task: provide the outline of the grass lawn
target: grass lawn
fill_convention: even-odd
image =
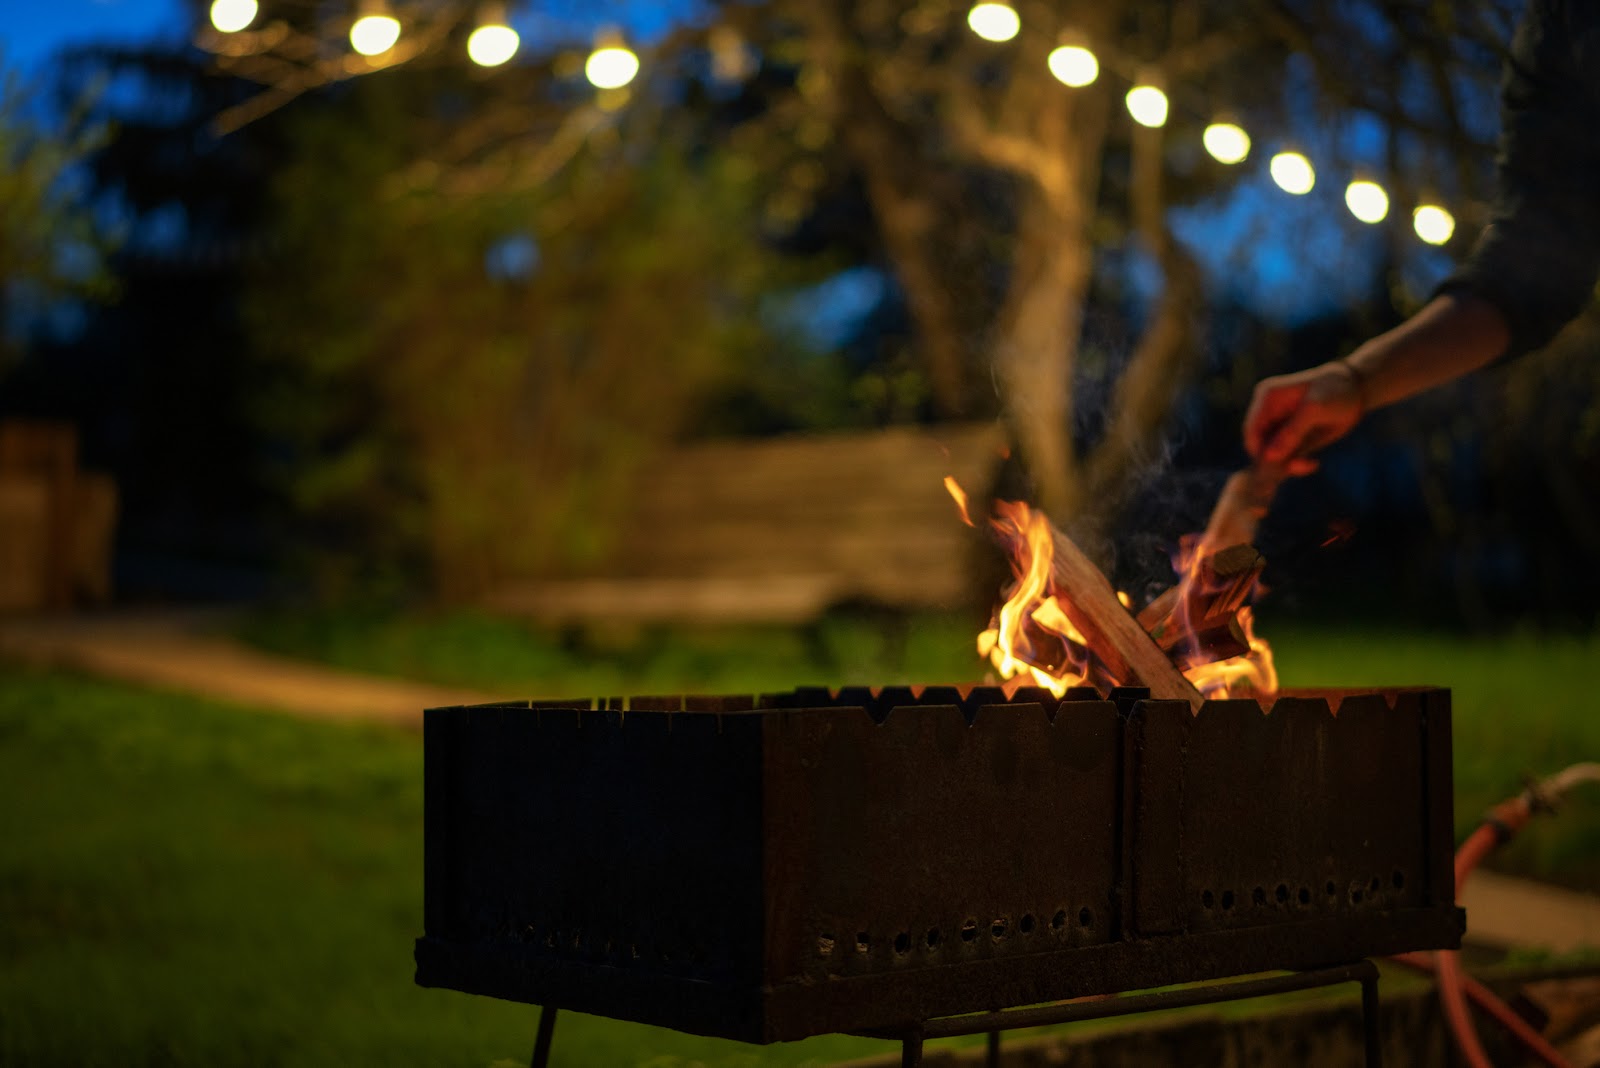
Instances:
[[[534,1008],[412,986],[411,941],[421,930],[421,756],[418,735],[389,729],[308,722],[56,674],[0,666],[0,1065],[509,1065],[526,1063],[537,1018]],[[440,619],[254,621],[249,628],[261,644],[354,667],[519,694],[769,690],[806,682],[960,679],[973,674],[969,628],[957,619],[915,619],[896,637],[865,619],[831,618],[810,635],[752,630],[566,644],[500,621],[465,616]],[[1455,688],[1458,821],[1464,829],[1486,805],[1517,789],[1522,770],[1546,773],[1574,760],[1600,757],[1600,717],[1583,700],[1600,641],[1529,637],[1483,642],[1417,635],[1271,630],[1286,680],[1293,684],[1443,682]],[[723,1066],[822,1063],[895,1047],[837,1036],[761,1049],[569,1014],[557,1028],[557,1065]],[[1529,831],[1499,858],[1503,868],[1600,886],[1600,798],[1585,795]]]
[[[421,931],[421,753],[418,735],[394,730],[307,722],[60,675],[23,672],[0,663],[0,1064],[21,1066],[526,1065],[536,1026],[535,1008],[412,985],[411,943]],[[556,1027],[556,1065],[742,1066],[823,1063],[895,1047],[837,1036],[763,1049],[566,1013]]]
[[[473,613],[395,615],[298,611],[266,613],[244,619],[237,636],[261,648],[353,670],[423,680],[515,697],[557,697],[658,693],[749,693],[785,690],[804,684],[965,682],[980,668],[975,652],[976,621],[944,615],[888,616],[834,613],[809,628],[785,626],[598,628],[563,635],[536,630],[515,620]]]

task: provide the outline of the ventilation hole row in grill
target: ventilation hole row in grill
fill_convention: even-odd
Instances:
[[[1072,920],[1066,909],[1059,909],[1043,924],[1031,913],[1022,914],[1013,928],[1009,917],[997,917],[988,924],[988,938],[995,943],[1005,942],[1014,934],[1025,937],[1033,935],[1044,926],[1057,936],[1064,936]],[[941,927],[929,927],[919,940],[908,931],[901,931],[892,938],[895,955],[908,955],[918,944],[929,951],[936,950],[950,939]],[[969,917],[955,930],[959,942],[970,944],[978,942],[983,928],[975,917]],[[818,936],[816,944],[817,955],[826,958],[833,955],[840,942],[832,932],[824,932]],[[857,931],[852,944],[857,954],[867,954],[874,948],[875,940],[869,931]],[[1079,928],[1088,929],[1095,925],[1095,912],[1086,906],[1077,910],[1076,921]]]
[[[1279,883],[1270,895],[1264,886],[1255,886],[1249,893],[1249,905],[1258,909],[1268,907],[1269,903],[1281,908],[1294,903],[1301,907],[1309,907],[1315,898],[1310,887],[1302,886],[1293,891],[1287,883]],[[1350,884],[1347,895],[1350,904],[1355,905],[1375,901],[1384,889],[1384,880],[1375,874],[1367,883],[1355,882]],[[1217,892],[1208,888],[1201,891],[1201,904],[1204,909],[1231,912],[1239,903],[1232,888]],[[1406,882],[1405,873],[1396,869],[1388,882],[1397,894],[1403,892]],[[1324,896],[1332,901],[1339,896],[1339,888],[1335,881],[1329,880],[1324,885]]]
[[[704,944],[644,944],[612,938],[577,927],[560,927],[543,929],[528,924],[520,933],[520,939],[526,943],[540,945],[560,956],[580,955],[620,965],[632,962],[685,965],[703,967],[711,963],[712,952]]]

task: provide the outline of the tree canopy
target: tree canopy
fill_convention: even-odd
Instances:
[[[606,550],[602,527],[556,521],[622,498],[638,458],[695,427],[751,426],[750,412],[771,408],[775,424],[839,421],[842,406],[897,419],[1004,418],[1033,499],[1092,545],[1167,448],[1185,396],[1225,411],[1267,367],[1258,345],[1240,343],[1227,264],[1184,219],[1281,194],[1264,182],[1264,157],[1295,147],[1318,167],[1314,210],[1343,216],[1343,182],[1365,176],[1388,191],[1389,217],[1359,242],[1358,288],[1403,308],[1405,281],[1438,257],[1408,233],[1412,207],[1435,200],[1455,211],[1457,246],[1475,231],[1494,135],[1494,86],[1511,13],[1501,0],[1454,6],[1301,0],[1114,4],[1093,9],[1017,2],[1018,33],[1002,42],[982,38],[957,0],[771,0],[703,5],[644,46],[632,83],[597,89],[583,73],[602,45],[546,22],[505,65],[479,69],[466,59],[478,9],[462,2],[402,10],[399,41],[369,58],[345,43],[357,11],[268,0],[245,30],[216,30],[196,4],[196,41],[211,88],[197,98],[215,144],[243,146],[272,191],[259,216],[237,221],[261,250],[247,274],[249,347],[272,372],[260,403],[298,502],[330,528],[393,538],[387,560],[431,563],[448,590],[478,589],[508,571],[577,566]],[[827,357],[805,355],[783,301],[842,271],[886,283]],[[1207,127],[1225,118],[1254,139],[1245,164],[1224,164],[1203,148]],[[492,547],[491,504],[529,499],[526,545]],[[1094,54],[1099,76],[1074,87],[1051,59],[1066,45]],[[1124,97],[1135,84],[1162,91],[1164,123],[1135,122]],[[789,382],[803,383],[810,403],[781,397]],[[716,410],[737,396],[737,418]]]
[[[111,240],[82,197],[81,166],[100,142],[103,133],[85,121],[81,106],[61,123],[51,123],[43,113],[42,95],[0,57],[0,369],[20,351],[28,320],[63,298],[106,295],[110,281],[101,262]]]

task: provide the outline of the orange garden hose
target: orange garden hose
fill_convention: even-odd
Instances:
[[[1471,1068],[1492,1068],[1474,1026],[1467,1003],[1468,999],[1492,1016],[1549,1068],[1572,1068],[1569,1062],[1541,1035],[1491,991],[1462,972],[1457,951],[1439,951],[1431,963],[1424,954],[1404,954],[1394,958],[1401,963],[1436,973],[1442,1006],[1458,1048]],[[1467,877],[1489,853],[1519,832],[1538,809],[1550,810],[1567,790],[1581,782],[1600,782],[1600,763],[1576,764],[1496,806],[1460,847],[1454,861],[1455,889],[1459,901]]]
[[[1546,1038],[1483,984],[1458,970],[1461,986],[1469,1001],[1492,1016],[1550,1068],[1567,1068],[1568,1064]],[[1433,954],[1423,953],[1398,954],[1391,960],[1429,974],[1437,974],[1438,967]]]

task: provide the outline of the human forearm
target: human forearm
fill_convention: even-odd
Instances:
[[[1452,380],[1492,362],[1505,351],[1510,340],[1509,327],[1499,310],[1490,302],[1467,293],[1449,293],[1436,298],[1402,325],[1365,343],[1345,360],[1359,375],[1363,411],[1390,405]]]
[[[1450,293],[1434,299],[1422,311],[1398,327],[1368,342],[1344,359],[1332,361],[1292,374],[1265,379],[1257,385],[1244,425],[1245,446],[1252,457],[1263,463],[1285,465],[1291,474],[1305,474],[1317,466],[1310,455],[1349,432],[1366,412],[1404,399],[1461,376],[1494,360],[1505,351],[1510,334],[1503,316],[1488,300],[1466,293]]]

